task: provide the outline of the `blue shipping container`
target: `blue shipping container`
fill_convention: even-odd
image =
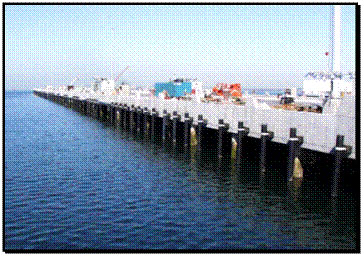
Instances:
[[[192,89],[192,83],[190,82],[168,82],[166,83],[156,83],[155,86],[155,93],[157,97],[161,92],[162,92],[165,90],[168,92],[169,96],[173,97],[177,97],[184,96],[186,92],[187,93],[191,93]]]

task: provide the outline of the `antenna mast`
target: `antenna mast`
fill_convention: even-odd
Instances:
[[[332,68],[332,72],[340,72],[341,70],[341,6],[339,5],[335,5],[334,8],[334,15],[333,19],[334,25],[334,32],[333,30],[334,35],[333,39],[334,45],[333,50],[333,54],[332,63],[333,61]]]
[[[113,57],[112,72],[111,79],[115,77],[115,29],[114,27],[112,28],[113,34],[113,38],[112,42],[113,40],[112,47],[112,53]]]

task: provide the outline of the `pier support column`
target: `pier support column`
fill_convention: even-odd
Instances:
[[[181,121],[181,117],[178,113],[177,115],[177,111],[175,111],[173,112],[172,121],[173,122],[172,135],[173,145],[179,147],[181,147],[184,143],[183,131],[184,133],[183,127]]]
[[[116,120],[115,118],[116,112],[116,108],[114,104],[112,103],[110,106],[110,122],[113,126],[114,125]]]
[[[293,176],[295,164],[295,159],[298,155],[298,154],[300,147],[303,143],[303,137],[301,136],[297,136],[297,129],[295,128],[291,128],[290,131],[290,135],[288,143],[288,151],[287,170],[287,181],[291,181],[293,180]]]
[[[138,106],[136,110],[136,132],[139,133],[141,132],[142,122],[143,118],[142,120],[142,110],[140,106]]]
[[[249,134],[249,128],[245,127],[243,122],[238,122],[238,128],[237,143],[236,158],[236,162],[237,166],[241,166],[242,165],[243,153],[244,141],[245,137]]]
[[[99,103],[99,119],[102,121],[106,120],[105,119],[106,114],[105,105],[103,103]]]
[[[169,134],[168,132],[170,119],[170,113],[169,115],[165,109],[163,112],[163,117],[162,134],[162,139],[164,143],[168,138]]]
[[[110,124],[111,122],[110,123],[111,105],[109,104],[104,104],[104,109],[102,109],[106,111],[104,112],[103,113],[103,118],[104,118],[103,120]]]
[[[185,151],[189,151],[190,150],[191,142],[191,130],[193,118],[189,117],[189,113],[185,113],[184,124],[184,145]]]
[[[115,105],[114,106],[114,123],[116,127],[119,127],[120,125],[120,110],[119,106]]]
[[[128,129],[128,125],[130,120],[129,116],[130,112],[129,113],[129,108],[125,103],[123,108],[124,112],[124,115],[123,120],[124,118],[123,127],[125,131]]]
[[[100,118],[100,113],[101,109],[100,111],[101,108],[100,103],[96,102],[98,103],[95,103],[95,109],[96,113],[95,118],[98,119]]]
[[[229,127],[229,124],[224,123],[223,119],[219,119],[218,130],[218,158],[220,158],[220,159],[224,157],[228,158],[230,157],[231,159],[231,145],[232,147],[231,139],[231,135],[228,131]]]
[[[121,123],[121,110],[120,106],[115,106],[115,115],[114,117],[115,123],[117,127],[120,127]]]
[[[97,119],[101,119],[103,115],[102,110],[102,104],[100,103],[95,104],[97,105]]]
[[[157,132],[156,133],[157,124],[156,126],[157,121],[158,113],[155,108],[153,108],[151,114],[151,120],[150,131],[151,139],[154,140],[156,139],[156,134]]]
[[[93,119],[94,117],[95,119],[95,104],[92,102],[90,102],[90,107],[89,105],[90,111],[89,109],[90,115]]]
[[[261,139],[260,158],[260,171],[264,173],[266,170],[266,163],[267,149],[267,145],[268,141],[272,140],[273,136],[274,138],[274,133],[270,131],[267,130],[267,125],[265,124],[263,124],[261,128]]]
[[[205,135],[205,131],[204,131],[207,125],[207,122],[203,120],[203,115],[198,115],[197,126],[197,150],[200,154],[202,152],[203,148],[203,141],[205,140],[204,133]]]
[[[91,110],[90,108],[91,116],[94,118],[96,118],[97,111],[96,113],[97,110],[95,109],[97,108],[95,103],[93,102],[91,102],[91,107],[90,105]]]
[[[341,174],[341,168],[342,160],[346,157],[350,155],[353,147],[344,145],[344,136],[342,135],[337,135],[336,142],[336,146],[334,152],[334,172],[332,180],[331,191],[331,196],[333,197],[337,197],[339,193],[339,186]]]
[[[145,138],[147,138],[148,134],[148,127],[149,117],[150,115],[148,110],[146,106],[143,111],[143,115],[142,128],[142,133]]]
[[[80,100],[78,99],[74,99],[75,104],[75,108],[74,108],[78,113],[80,110]]]
[[[136,110],[134,105],[132,105],[129,112],[129,128],[130,132],[134,132],[135,128],[135,120]]]
[[[121,129],[123,129],[124,119],[124,114],[125,116],[124,110],[124,106],[120,104],[119,109],[120,116],[119,117],[120,121],[119,119],[119,125]]]
[[[123,124],[125,132],[128,129],[130,124],[129,125],[130,121],[130,107],[125,104],[124,107],[124,124]]]
[[[112,104],[106,104],[106,108],[105,119],[107,123],[112,124],[111,120],[112,114]]]
[[[96,105],[96,119],[100,119],[101,116],[100,112],[101,114],[101,104],[97,102],[95,105]]]
[[[124,128],[124,121],[125,113],[125,109],[124,105],[120,105],[119,109],[120,113],[120,128]]]
[[[107,106],[104,105],[106,104],[101,103],[99,104],[100,108],[99,116],[101,121],[105,121],[106,120],[107,110]]]

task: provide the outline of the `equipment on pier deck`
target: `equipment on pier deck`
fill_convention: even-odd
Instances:
[[[217,96],[224,96],[225,98],[234,97],[240,97],[242,96],[241,89],[241,85],[239,84],[232,84],[228,86],[228,85],[224,83],[220,83],[216,85],[212,90]]]
[[[202,83],[195,80],[181,78],[177,78],[165,83],[156,83],[155,86],[155,95],[159,95],[159,94],[164,92],[165,91],[167,92],[169,97],[181,97],[186,95],[187,94],[194,94],[198,95],[202,94]]]

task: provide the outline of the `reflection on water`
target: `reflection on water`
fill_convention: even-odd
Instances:
[[[294,180],[287,186],[284,176],[278,170],[268,170],[262,175],[256,166],[246,161],[241,167],[237,167],[229,160],[218,160],[206,155],[199,155],[194,148],[187,154],[167,145],[154,143],[40,98],[35,98],[30,94],[6,97],[5,120],[5,249],[82,249],[86,248],[101,249],[283,249],[300,250],[305,249],[348,250],[356,248],[358,197],[345,196],[334,201],[329,197],[329,190],[315,181]]]

